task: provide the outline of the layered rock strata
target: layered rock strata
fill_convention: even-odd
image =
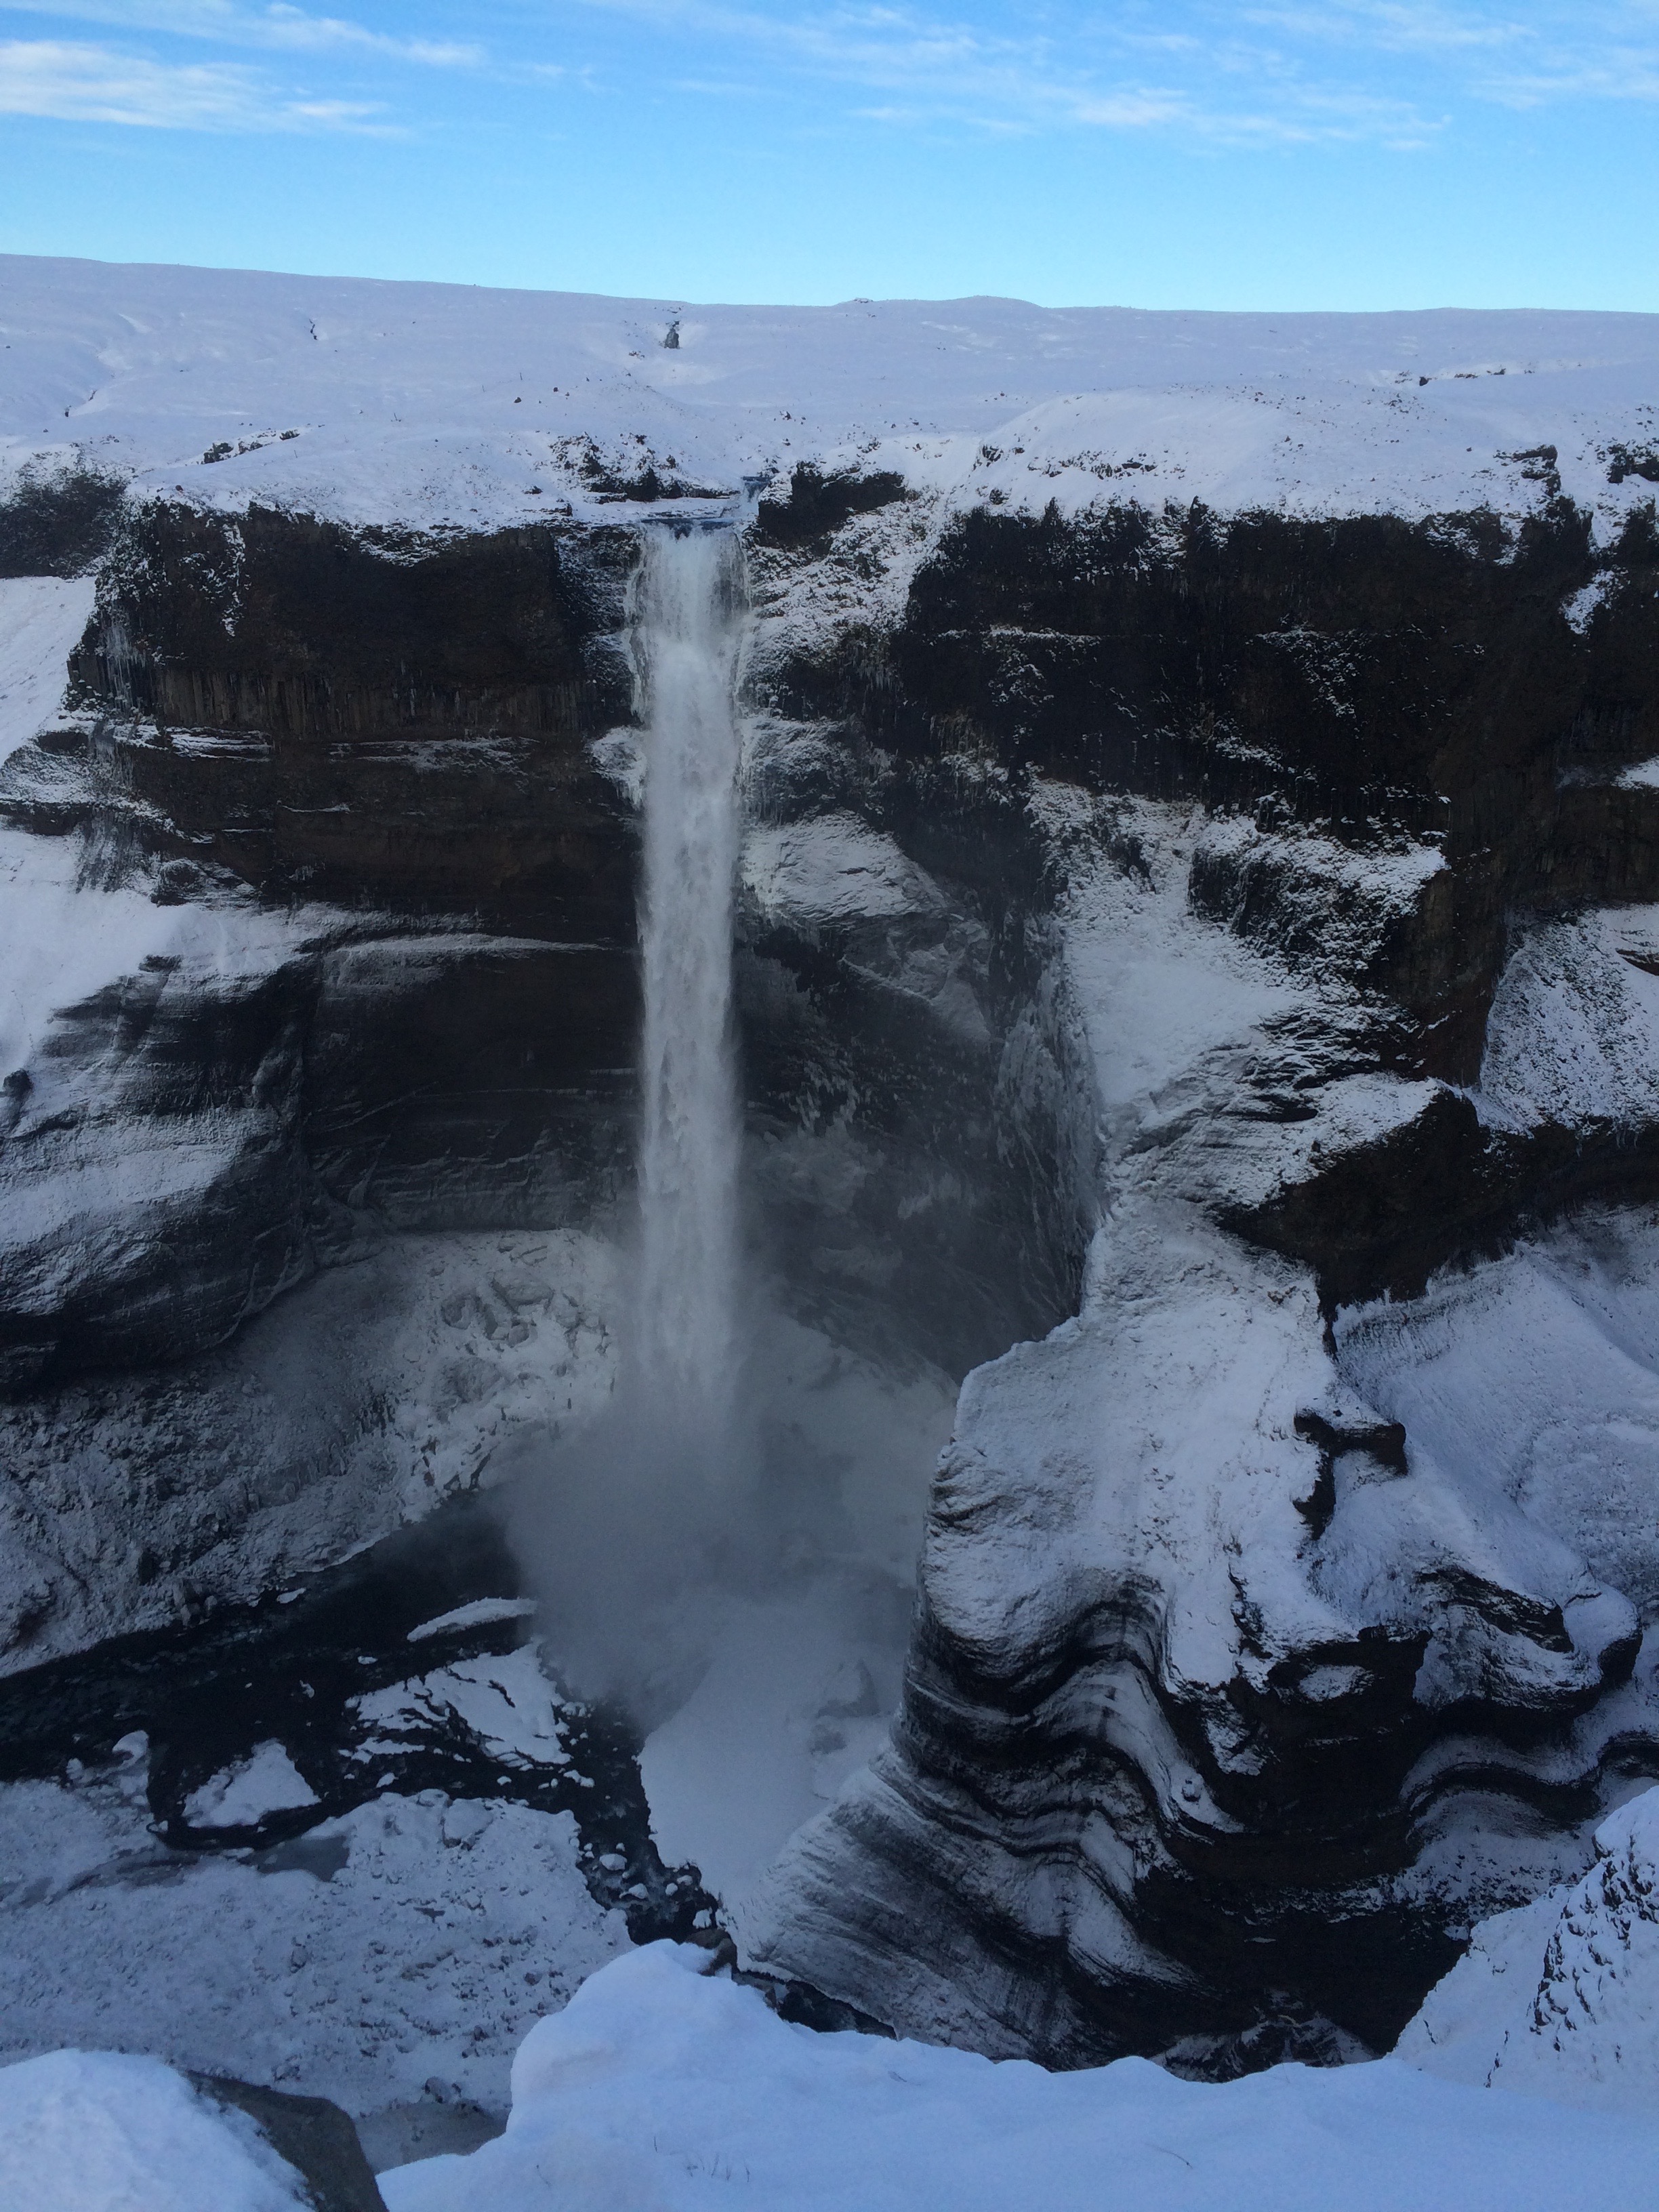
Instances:
[[[1048,896],[1045,999],[1087,1084],[1100,1207],[1079,1317],[970,1376],[933,1495],[908,1687],[890,1751],[784,1857],[741,1933],[747,1953],[915,2032],[1065,2064],[1140,2049],[1199,2070],[1387,2046],[1474,1918],[1579,1867],[1597,1814],[1659,1765],[1652,1602],[1659,1391],[1650,1318],[1659,1248],[1650,1207],[1659,1120],[1655,751],[1655,544],[1644,514],[1602,549],[1559,503],[1517,532],[1477,515],[1422,525],[1120,511],[1085,526],[970,515],[916,574],[898,623],[826,650],[792,623],[786,573],[763,670],[795,714],[825,713],[897,766],[898,793],[966,781],[992,794]],[[1450,1420],[1417,1331],[1470,1344]],[[1492,1270],[1572,1287],[1529,1305]],[[1519,1329],[1526,1388],[1500,1348]]]

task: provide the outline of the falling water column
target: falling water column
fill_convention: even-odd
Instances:
[[[738,744],[733,699],[740,613],[735,536],[728,529],[651,530],[638,586],[635,630],[647,730],[644,811],[642,1118],[640,1164],[642,1249],[636,1336],[637,1388],[691,1448],[717,1449],[729,1426],[736,1352],[737,1193],[740,1127],[731,1030],[732,896],[738,846]]]

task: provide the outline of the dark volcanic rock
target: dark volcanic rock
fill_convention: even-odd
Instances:
[[[79,666],[90,689],[140,709],[166,727],[249,729],[302,740],[475,731],[576,733],[627,711],[626,677],[603,646],[621,624],[620,590],[633,556],[626,534],[590,533],[573,570],[554,526],[536,526],[432,544],[254,507],[236,518],[154,504],[136,510],[106,574],[100,624]]]
[[[122,520],[125,486],[122,478],[80,465],[51,470],[36,462],[20,470],[7,496],[0,500],[0,578],[82,575],[106,550]]]
[[[1611,787],[1617,769],[1659,750],[1659,641],[1652,613],[1659,548],[1651,516],[1638,512],[1614,547],[1595,555],[1583,516],[1559,504],[1513,533],[1490,514],[1415,523],[1379,516],[1326,520],[1117,508],[1082,522],[971,513],[954,525],[915,581],[902,623],[876,651],[863,633],[771,671],[778,701],[793,713],[847,718],[904,758],[979,754],[1009,769],[1254,814],[1263,826],[1315,826],[1360,854],[1394,841],[1432,842],[1446,854],[1449,877],[1371,957],[1367,978],[1408,1016],[1414,1063],[1455,1080],[1474,1075],[1510,915],[1659,890],[1659,796]],[[1273,939],[1283,885],[1211,866],[1194,881],[1196,899]],[[1581,634],[1568,623],[1563,604],[1595,576],[1607,588]]]
[[[151,959],[137,975],[62,1013],[49,1033],[0,1152],[10,1208],[0,1295],[0,1357],[14,1391],[94,1370],[173,1359],[217,1342],[325,1259],[351,1250],[357,1229],[478,1228],[569,1222],[611,1200],[623,1170],[637,984],[628,951],[454,933],[368,935],[333,946],[296,933],[277,957],[226,975],[215,957]]]
[[[350,2116],[328,2099],[301,2096],[221,2075],[194,2074],[189,2076],[202,2094],[252,2119],[274,2151],[298,2173],[317,2212],[385,2212],[384,2203]]]
[[[216,1341],[353,1237],[352,1219],[393,1228],[565,1222],[613,1199],[629,1107],[636,1016],[632,824],[587,744],[629,706],[629,675],[614,636],[629,540],[593,532],[571,562],[550,528],[420,546],[258,510],[237,520],[154,506],[131,515],[100,585],[100,612],[76,663],[83,720],[14,753],[0,781],[0,814],[40,836],[72,841],[82,884],[134,887],[183,912],[170,950],[57,1018],[9,1091],[3,1167],[14,1201],[0,1295],[0,1346],[10,1387],[179,1356]],[[189,918],[203,904],[220,914],[237,955]],[[429,933],[414,937],[391,915],[418,917]]]
[[[1488,1302],[1568,1262],[1558,1237],[1507,1274],[1478,1268],[1578,1206],[1649,1198],[1659,1135],[1659,1030],[1631,984],[1653,929],[1588,911],[1659,896],[1654,788],[1621,772],[1659,750],[1659,638],[1651,518],[1597,555],[1581,518],[1559,504],[1516,533],[1482,515],[1426,524],[1115,511],[1079,523],[972,514],[950,526],[889,634],[780,632],[759,671],[779,711],[830,719],[848,750],[884,761],[878,808],[911,854],[971,850],[950,786],[994,793],[983,874],[1005,883],[1030,945],[1053,904],[1048,1028],[1097,1140],[1101,1214],[1078,1320],[970,1377],[933,1502],[903,1715],[869,1780],[795,1839],[740,1932],[745,1954],[915,2032],[1065,2064],[1165,2048],[1187,2070],[1227,2070],[1246,2049],[1384,2047],[1450,1959],[1469,1920],[1579,1863],[1597,1809],[1659,1763],[1652,1544],[1611,1545],[1594,1474],[1539,1490],[1530,1455],[1596,1447],[1535,1443],[1560,1394],[1548,1337],[1504,1405],[1459,1399],[1463,1421],[1425,1421],[1407,1368],[1368,1365],[1370,1400],[1337,1346],[1383,1341],[1364,1300],[1423,1297],[1498,1364]],[[1609,1379],[1643,1334],[1651,1262],[1640,1212],[1618,1215],[1595,1305]],[[1649,1413],[1613,1412],[1649,1462]],[[1628,1387],[1646,1407],[1651,1340]]]
[[[583,748],[629,711],[630,676],[617,638],[632,540],[626,532],[591,532],[574,549],[550,525],[433,545],[384,538],[257,508],[235,519],[152,506],[137,511],[104,577],[97,621],[75,665],[82,697],[114,718],[141,717],[149,742],[121,750],[120,768],[136,807],[158,823],[165,849],[225,866],[265,891],[464,914],[559,933],[632,935],[632,872],[613,792]]]
[[[754,532],[760,544],[792,550],[824,548],[842,525],[855,515],[867,514],[909,496],[902,477],[890,471],[864,473],[848,469],[825,474],[811,463],[800,463],[792,471],[787,499],[767,495],[758,502]]]

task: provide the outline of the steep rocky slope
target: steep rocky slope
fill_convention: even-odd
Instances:
[[[1114,511],[1085,524],[968,518],[915,580],[902,623],[835,655],[779,654],[774,679],[796,709],[838,712],[896,763],[895,785],[974,788],[978,815],[1000,811],[996,876],[1044,884],[1021,920],[1028,947],[1051,932],[1040,1003],[1091,1107],[1100,1208],[1078,1319],[970,1376],[933,1498],[907,1697],[890,1751],[785,1857],[744,1933],[752,1954],[926,2033],[1062,2060],[1173,2045],[1187,2064],[1228,2069],[1250,2053],[1386,2046],[1471,1918],[1580,1861],[1585,1819],[1652,1766],[1654,1378],[1655,910],[1655,547],[1644,514],[1604,549],[1558,503],[1512,532],[1484,517],[1416,526]],[[1491,1329],[1482,1255],[1510,1249],[1594,1290],[1595,1322],[1574,1334],[1521,1310],[1531,1389],[1519,1391]],[[1418,1310],[1486,1352],[1465,1359],[1463,1422],[1431,1416],[1413,1386]],[[1575,1420],[1560,1411],[1574,1373],[1600,1360]],[[1640,1520],[1610,1538],[1607,1491]],[[911,837],[939,851],[937,799]]]
[[[890,1741],[735,1916],[746,1961],[910,2031],[1065,2063],[1144,2049],[1200,2070],[1387,2045],[1480,1917],[1583,1869],[1595,1820],[1659,1766],[1658,1650],[1659,557],[1649,331],[1641,319],[1061,319],[1007,307],[693,319],[667,353],[647,307],[489,306],[470,339],[447,295],[410,287],[410,331],[345,286],[306,337],[301,282],[78,271],[32,329],[0,542],[16,575],[96,574],[64,704],[22,710],[0,773],[9,935],[31,948],[7,1012],[1,1323],[8,1668],[258,1592],[508,1464],[525,1437],[576,1425],[608,1389],[633,1091],[635,795],[628,599],[639,520],[720,512],[744,528],[752,622],[743,677],[748,811],[738,969],[756,1260],[789,1310],[854,1349],[969,1376],[933,1497],[904,1699]],[[219,362],[239,328],[249,368],[240,416]]]

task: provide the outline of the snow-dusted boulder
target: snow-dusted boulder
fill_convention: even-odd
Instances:
[[[269,2137],[248,2115],[201,2090],[156,2059],[109,2052],[64,2051],[0,2069],[0,2197],[17,2212],[302,2212],[317,2203],[304,2173],[277,2153]],[[368,2193],[356,2198],[366,2212],[374,2201],[372,2178],[362,2166]],[[349,2201],[338,2189],[334,2201]]]

